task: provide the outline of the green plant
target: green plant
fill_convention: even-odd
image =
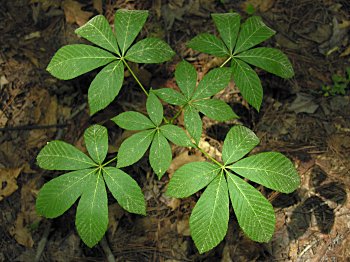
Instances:
[[[179,146],[192,147],[201,151],[210,162],[192,162],[181,167],[174,173],[166,192],[170,196],[183,198],[191,195],[207,186],[195,207],[190,218],[190,225],[192,237],[200,253],[210,250],[220,242],[226,234],[229,216],[229,196],[239,223],[246,235],[255,241],[266,242],[271,238],[274,230],[275,219],[272,206],[261,193],[241,177],[280,192],[292,192],[299,185],[299,178],[291,161],[281,154],[274,152],[261,153],[244,158],[260,141],[250,129],[238,125],[231,128],[224,142],[221,161],[215,160],[199,146],[202,132],[202,122],[199,112],[217,121],[227,121],[238,117],[227,103],[212,97],[227,86],[232,75],[244,98],[259,111],[262,99],[262,87],[257,74],[247,63],[257,66],[285,78],[293,76],[293,69],[287,57],[278,50],[264,47],[249,49],[273,35],[274,31],[270,29],[257,17],[251,17],[240,27],[240,15],[233,13],[212,15],[222,39],[210,34],[201,34],[190,41],[189,46],[200,51],[226,58],[225,62],[218,68],[210,70],[197,85],[197,74],[195,68],[186,61],[179,62],[175,71],[175,78],[180,92],[169,88],[146,90],[127,62],[146,63],[158,63],[170,60],[174,53],[166,43],[156,38],[147,38],[132,45],[148,16],[148,11],[117,10],[115,17],[115,37],[104,16],[97,16],[75,32],[103,49],[86,45],[70,45],[60,48],[52,59],[47,69],[51,74],[61,79],[70,79],[106,64],[91,83],[88,94],[88,99],[91,115],[103,109],[116,98],[123,82],[126,67],[147,97],[146,106],[148,116],[135,111],[124,112],[111,119],[121,128],[138,132],[125,139],[118,150],[118,155],[105,163],[108,144],[107,128],[99,125],[93,125],[85,131],[84,138],[90,157],[63,141],[52,141],[42,149],[37,158],[40,167],[50,170],[75,170],[50,181],[40,190],[36,204],[38,212],[46,217],[51,218],[61,215],[80,197],[76,219],[76,227],[83,241],[91,248],[101,239],[107,228],[108,220],[106,185],[121,206],[129,212],[145,215],[145,203],[140,189],[135,181],[119,169],[136,163],[149,148],[149,163],[159,179],[163,176],[171,163],[172,153],[169,141]],[[165,117],[161,101],[177,106],[177,110],[171,118]],[[183,112],[185,130],[174,124]],[[116,167],[107,166],[117,160]],[[232,67],[224,67],[230,60]]]
[[[345,77],[339,76],[341,75],[333,74],[332,77],[333,85],[322,85],[322,90],[324,94],[324,96],[330,96],[341,95],[345,95],[346,91],[347,88],[350,82],[350,67],[348,67],[347,66],[346,71],[347,76]]]

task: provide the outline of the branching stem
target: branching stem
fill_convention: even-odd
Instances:
[[[214,158],[211,156],[201,148],[200,149],[199,145],[196,145],[196,148],[200,151],[210,160],[221,167],[224,166]]]
[[[103,167],[107,165],[116,160],[117,160],[117,156],[115,156],[115,157],[103,164],[102,167]]]

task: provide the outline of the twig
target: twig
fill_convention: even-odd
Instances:
[[[52,125],[23,125],[19,126],[9,127],[0,128],[0,131],[11,131],[28,130],[44,129],[59,128],[63,128],[68,126],[68,124],[54,124]]]
[[[100,242],[100,244],[107,258],[107,261],[110,262],[116,262],[116,260],[109,246],[105,236],[104,236]]]
[[[47,243],[49,234],[51,229],[51,221],[48,221],[46,226],[42,237],[38,244],[38,246],[34,261],[37,262],[39,262],[42,254],[44,250]]]

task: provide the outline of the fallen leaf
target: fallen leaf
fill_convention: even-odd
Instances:
[[[168,169],[169,176],[171,179],[172,174],[179,168],[183,165],[190,162],[199,161],[203,161],[206,159],[202,156],[201,152],[197,152],[194,154],[190,155],[188,150],[187,152],[187,150],[181,153],[172,160],[171,164]]]
[[[93,5],[94,9],[95,9],[101,14],[103,13],[102,2],[102,0],[93,0]]]
[[[311,114],[315,113],[315,112],[319,106],[319,105],[314,102],[314,97],[308,94],[302,93],[297,93],[297,97],[296,98],[289,107],[288,109],[298,114],[299,113],[307,113]]]
[[[177,229],[177,233],[184,236],[190,236],[189,219],[187,218],[188,219],[178,220],[176,224]]]
[[[39,217],[35,209],[35,203],[37,192],[38,194],[39,183],[41,176],[37,175],[32,179],[24,184],[21,189],[21,211],[17,215],[17,217],[14,226],[10,228],[9,232],[15,239],[19,244],[28,247],[33,247],[34,243],[33,238],[32,240],[31,230],[38,226],[40,221],[42,220],[42,217]]]
[[[260,11],[261,12],[265,12],[272,8],[275,2],[275,0],[248,0],[241,4],[242,9],[245,10],[246,10],[249,5],[252,5],[255,9]]]
[[[71,0],[64,0],[63,4],[62,4],[64,11],[66,19],[66,22],[71,24],[76,23],[80,26],[84,25],[89,19],[93,14],[93,13],[87,11],[83,11],[82,9],[83,5],[78,2]]]
[[[22,167],[18,168],[1,168],[0,171],[0,180],[1,184],[0,191],[0,201],[4,199],[5,197],[9,196],[13,193],[18,189],[17,181],[16,180],[22,170]]]

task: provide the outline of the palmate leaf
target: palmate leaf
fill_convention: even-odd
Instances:
[[[294,166],[290,160],[280,153],[276,152],[264,152],[246,158],[241,160],[229,167],[232,170],[238,174],[252,181],[260,184],[268,188],[284,193],[291,193],[298,187],[300,183],[300,179]]]
[[[208,117],[215,120],[220,121],[225,121],[233,119],[238,117],[233,111],[231,107],[227,104],[221,100],[217,99],[203,99],[205,100],[200,100],[193,103],[194,106],[201,112]]]
[[[262,101],[263,95],[263,91],[259,77],[256,73],[249,65],[242,61],[238,59],[232,59],[233,79],[235,83],[239,89],[244,99],[258,111],[259,111]]]
[[[160,132],[170,141],[175,144],[179,146],[187,147],[191,147],[194,145],[193,144],[190,139],[187,135],[184,130],[177,126],[171,124],[167,124],[160,127]]]
[[[229,199],[227,185],[222,171],[208,186],[200,198],[192,212],[190,219],[190,227],[191,235],[199,252],[203,253],[211,249],[219,244],[225,236],[228,228],[229,212]]]
[[[114,23],[117,41],[121,51],[121,55],[124,56],[126,51],[130,46],[137,36],[141,30],[148,16],[148,11],[144,10],[130,10],[120,9],[116,11]]]
[[[221,169],[220,167],[214,164],[207,162],[192,162],[184,165],[177,169],[173,175],[169,183],[167,188],[166,195],[173,197],[180,198],[187,197],[195,193],[200,190],[206,186],[217,176]]]
[[[221,14],[217,13],[211,15],[218,30],[223,41],[226,45],[231,55],[236,42],[236,41],[240,25],[240,15],[236,13],[225,13]]]
[[[60,79],[65,80],[71,79],[90,71],[97,68],[107,64],[118,58],[106,51],[99,48],[87,45],[81,44],[73,44],[64,46],[58,50],[52,59],[47,67],[47,71],[48,71],[54,76]]]
[[[268,242],[271,238],[274,232],[275,226],[275,217],[273,207],[259,191],[245,181],[226,171],[229,192],[232,205],[239,224],[242,229],[249,238],[258,242]]]
[[[248,50],[237,55],[236,57],[241,59],[246,62],[261,68],[271,73],[284,78],[289,78],[294,75],[294,71],[292,65],[289,60],[287,56],[279,50],[273,48],[259,47],[261,48],[256,48]]]
[[[37,157],[37,161],[39,166],[44,169],[51,170],[75,170],[84,169],[92,167],[97,166],[89,157],[71,145],[62,141],[52,141],[47,143],[47,144],[40,152]]]
[[[103,126],[99,125],[93,125],[86,130],[84,134],[84,138],[87,150],[88,150],[89,154],[94,161],[99,164],[102,164],[107,154],[108,148],[108,137],[107,128]]]
[[[178,86],[184,95],[186,99],[190,99],[196,87],[197,81],[197,73],[194,67],[188,62],[184,60],[177,65],[175,72],[175,76],[176,82]]]
[[[216,68],[208,72],[199,83],[192,97],[192,100],[196,100],[206,98],[216,94],[227,86],[230,80],[231,76],[231,70],[228,68]]]
[[[88,92],[88,99],[90,110],[90,116],[97,112],[107,107],[115,98],[118,94],[122,86],[124,78],[124,67],[122,61],[118,60],[109,64],[105,67],[99,72],[91,83]]]
[[[120,127],[126,130],[144,130],[156,127],[152,121],[144,115],[138,112],[132,111],[128,111],[122,113],[111,119],[114,122]]]
[[[117,167],[119,168],[131,165],[140,160],[147,150],[153,139],[155,131],[156,130],[152,129],[150,130],[145,130],[135,134],[124,140],[119,149],[117,157],[118,157]]]
[[[106,183],[113,196],[118,202],[120,206],[129,212],[144,215],[146,215],[146,205],[144,197],[141,190],[136,181],[127,174],[121,170],[113,167],[104,167],[103,170],[103,175]]]
[[[171,148],[166,138],[158,131],[156,131],[150,148],[149,157],[150,164],[152,168],[157,175],[159,180],[161,178],[169,167],[172,159],[172,153]]]
[[[153,90],[153,94],[154,93],[161,99],[165,102],[169,104],[176,105],[184,105],[186,102],[186,98],[182,94],[175,90],[170,88],[160,88],[162,89]]]
[[[103,15],[97,15],[86,23],[86,24],[75,30],[75,33],[82,37],[99,46],[107,50],[117,54],[120,56],[120,50],[119,52],[117,41],[107,20]]]
[[[86,182],[84,190],[79,202],[77,209],[75,224],[79,235],[85,244],[90,248],[97,244],[101,240],[107,229],[108,223],[108,211],[107,194],[104,181],[102,175],[101,171],[97,171],[99,172],[90,176],[88,181]]]
[[[162,40],[157,38],[153,38],[149,37],[139,41],[131,47],[125,55],[125,59],[126,59],[132,62],[139,63],[161,63],[169,60],[176,54],[167,43]]]
[[[225,165],[232,163],[240,159],[251,151],[255,147],[260,143],[259,138],[249,129],[243,126],[237,125],[230,129],[225,138],[223,147],[222,152],[222,158]]]
[[[67,173],[51,180],[45,184],[40,190],[37,197],[36,202],[36,209],[39,214],[44,216],[47,218],[53,218],[57,217],[61,215],[70,208],[82,193],[85,187],[86,180],[89,180],[89,176],[94,175],[97,170],[91,169],[87,169],[83,170],[80,170]]]
[[[226,57],[230,55],[230,54],[222,40],[211,34],[207,33],[202,33],[192,39],[187,45],[189,47],[195,50],[205,53],[220,57]]]
[[[250,48],[266,40],[275,34],[275,31],[270,28],[264,24],[261,18],[257,16],[253,16],[249,18],[241,25],[241,29],[238,36],[237,42],[235,47],[234,54],[237,54]]]
[[[193,106],[188,106],[185,108],[184,115],[184,124],[188,132],[197,144],[199,143],[200,138],[202,134],[202,122],[198,112]]]
[[[146,102],[146,106],[147,112],[150,118],[155,125],[158,126],[161,124],[163,117],[163,107],[161,103],[155,94],[152,93],[154,92],[150,92],[149,94]]]

